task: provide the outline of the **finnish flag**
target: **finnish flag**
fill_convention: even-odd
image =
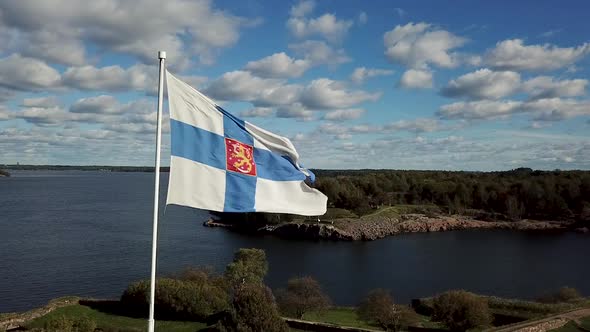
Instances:
[[[237,118],[219,106],[209,98],[187,84],[166,72],[170,116],[171,146],[170,174],[167,200],[167,204],[173,204],[220,212],[261,212],[284,213],[312,216],[322,215],[326,213],[327,197],[319,191],[310,187],[305,183],[306,179],[314,180],[314,175],[299,165],[299,156],[290,140],[270,132]]]

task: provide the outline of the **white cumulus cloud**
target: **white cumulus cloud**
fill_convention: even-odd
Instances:
[[[245,117],[269,117],[273,115],[274,111],[274,109],[270,107],[256,107],[249,109],[240,113],[240,116]]]
[[[359,84],[364,82],[368,78],[372,78],[372,77],[392,75],[394,72],[393,70],[381,69],[361,67],[357,67],[353,72],[350,77],[353,82]]]
[[[305,108],[301,104],[297,104],[285,106],[278,108],[276,113],[276,117],[281,118],[294,118],[303,121],[309,121],[313,120],[313,116],[314,112]]]
[[[290,13],[291,17],[302,17],[307,15],[311,13],[315,7],[315,1],[311,0],[306,0],[300,2],[292,7]]]
[[[253,22],[212,7],[212,1],[202,0],[193,1],[179,0],[160,1],[152,0],[129,1],[121,0],[99,0],[87,2],[64,0],[48,1],[20,0],[0,3],[0,12],[2,12],[2,29],[19,36],[18,41],[7,45],[0,45],[6,51],[19,52],[41,58],[54,63],[79,66],[86,62],[85,45],[89,44],[101,51],[126,53],[133,55],[147,63],[152,63],[155,59],[158,50],[167,49],[171,63],[180,64],[187,61],[190,55],[198,56],[202,62],[212,62],[214,53],[219,49],[233,45],[238,40],[241,28],[250,26]]]
[[[345,109],[341,110],[337,110],[331,111],[325,114],[323,118],[323,119],[333,121],[341,121],[357,119],[361,117],[366,111],[363,109]]]
[[[437,130],[441,128],[441,125],[438,120],[434,119],[426,118],[419,118],[412,120],[401,120],[388,124],[384,126],[384,130],[393,130],[398,131],[402,130],[417,133],[428,132],[432,132]]]
[[[119,106],[117,99],[112,96],[108,95],[100,95],[100,96],[84,98],[80,99],[71,105],[70,110],[71,112],[76,113],[118,113],[121,109],[117,106]]]
[[[349,91],[342,82],[335,81],[325,78],[321,78],[313,81],[303,89],[300,100],[303,105],[310,109],[330,109],[347,108],[366,101],[375,101],[380,97],[380,93],[371,93],[364,91],[357,90]]]
[[[420,23],[409,23],[405,25],[399,25],[384,34],[385,55],[393,62],[400,63],[412,68],[424,68],[428,65],[432,65],[447,68],[451,68],[458,65],[458,59],[457,55],[453,53],[453,50],[463,45],[466,40],[447,31],[434,27],[430,24],[422,22]]]
[[[311,64],[310,60],[297,59],[293,59],[283,52],[277,53],[256,61],[251,61],[246,64],[245,69],[260,77],[275,78],[292,78],[301,76],[306,70],[310,68]]]
[[[60,106],[60,102],[56,96],[47,96],[49,97],[30,98],[26,98],[22,100],[21,106],[26,107],[41,107],[43,108],[56,107]]]
[[[457,102],[441,106],[437,114],[444,119],[464,119],[468,120],[477,119],[491,119],[508,117],[520,113],[524,113],[532,115],[534,120],[543,121],[559,121],[570,118],[590,115],[590,101],[586,100],[581,100],[561,98],[546,98],[526,101],[502,100],[485,100],[465,102]]]
[[[205,89],[205,93],[215,99],[230,101],[247,101],[251,102],[256,106],[274,106],[291,104],[297,101],[301,88],[299,85],[291,84],[286,84],[285,81],[278,79],[261,78],[253,75],[247,71],[232,71],[224,74],[215,80]]]
[[[325,64],[330,66],[334,66],[352,61],[346,54],[343,49],[335,49],[324,41],[312,40],[308,40],[301,43],[290,44],[289,48],[293,50],[300,55],[313,66],[321,65]]]
[[[50,90],[59,86],[61,78],[60,73],[55,69],[48,65],[44,62],[37,59],[23,57],[18,54],[14,54],[0,60],[0,86],[13,90],[26,91]]]
[[[581,96],[585,94],[585,90],[588,84],[588,79],[583,79],[561,80],[556,80],[552,77],[546,76],[540,76],[531,79],[525,82],[522,87],[522,90],[530,94],[532,98],[538,99],[560,97],[568,97]]]
[[[483,62],[496,69],[505,70],[526,70],[539,71],[552,70],[565,67],[573,64],[590,53],[590,44],[586,43],[576,47],[559,47],[551,44],[535,45],[525,45],[522,39],[511,39],[498,42],[494,48],[486,52]]]
[[[441,91],[443,95],[450,97],[466,97],[474,99],[498,99],[513,94],[519,90],[521,83],[520,73],[510,71],[501,71],[497,72],[485,68],[461,76],[456,79],[450,81]]]
[[[315,2],[311,1],[302,1],[291,8],[290,17],[287,22],[286,25],[291,34],[298,38],[302,38],[310,36],[321,36],[329,41],[336,42],[342,40],[353,24],[353,20],[343,20],[339,19],[333,14],[327,13],[315,18],[309,18],[307,17],[313,10],[315,6]]]
[[[399,86],[405,88],[414,88],[418,89],[431,88],[433,85],[433,79],[432,72],[428,70],[408,69],[410,70],[405,71],[400,80]]]
[[[444,119],[485,119],[512,115],[514,113],[521,111],[522,102],[517,101],[480,100],[482,101],[457,102],[441,106],[437,114]]]
[[[549,76],[542,76],[534,77],[523,82],[519,73],[512,71],[495,71],[485,68],[461,76],[456,79],[450,81],[446,86],[441,89],[441,93],[448,97],[465,97],[471,99],[498,99],[518,93],[527,93],[531,99],[538,99],[558,97],[572,97],[584,95],[588,80],[584,79],[571,79],[559,80]]]

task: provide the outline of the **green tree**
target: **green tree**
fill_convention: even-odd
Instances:
[[[286,289],[282,289],[277,292],[277,301],[282,312],[288,315],[301,319],[306,312],[315,311],[322,311],[326,309],[330,306],[330,300],[328,296],[324,294],[319,283],[314,279],[308,276],[307,277],[295,278],[291,278],[288,282]]]
[[[271,291],[264,286],[258,283],[242,284],[235,292],[230,311],[217,325],[220,332],[265,332],[269,331],[284,332],[288,331],[288,327],[280,316]]]
[[[451,331],[465,331],[472,328],[488,326],[491,322],[492,317],[489,310],[487,300],[472,293],[467,292],[463,290],[456,290],[446,292],[434,298],[433,309],[433,318],[444,323]]]
[[[227,265],[225,273],[225,276],[231,286],[235,288],[241,284],[253,283],[262,284],[265,276],[268,270],[268,264],[264,250],[260,249],[249,249],[241,248],[235,253],[233,262]]]

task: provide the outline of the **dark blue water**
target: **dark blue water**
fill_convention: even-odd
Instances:
[[[192,265],[211,265],[221,272],[239,247],[258,247],[266,250],[270,267],[267,282],[273,288],[284,286],[289,277],[310,275],[318,279],[337,305],[354,305],[369,289],[390,288],[398,302],[409,302],[411,298],[431,295],[448,289],[461,288],[485,294],[513,297],[534,298],[547,291],[566,285],[578,288],[584,295],[590,295],[590,265],[587,260],[590,249],[590,236],[572,233],[558,234],[537,234],[502,231],[469,231],[403,235],[370,242],[327,242],[289,241],[271,237],[246,236],[221,229],[203,227],[202,222],[209,216],[202,211],[172,206],[167,209],[160,222],[158,275],[170,274]],[[103,297],[118,297],[130,282],[149,277],[150,271],[153,175],[145,173],[56,172],[15,172],[11,178],[0,178],[0,312],[21,311],[45,304],[49,299],[67,295]],[[165,198],[167,175],[163,174],[162,202]]]

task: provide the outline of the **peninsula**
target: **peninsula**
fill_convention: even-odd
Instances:
[[[373,240],[396,234],[471,229],[502,229],[536,231],[550,231],[571,230],[588,233],[590,229],[590,171],[540,171],[527,168],[520,168],[509,171],[493,172],[407,171],[403,170],[317,170],[315,187],[328,196],[328,212],[323,216],[308,218],[288,215],[266,214],[215,214],[212,221],[206,222],[206,226],[226,226],[239,231],[271,234],[291,238],[347,240]]]

